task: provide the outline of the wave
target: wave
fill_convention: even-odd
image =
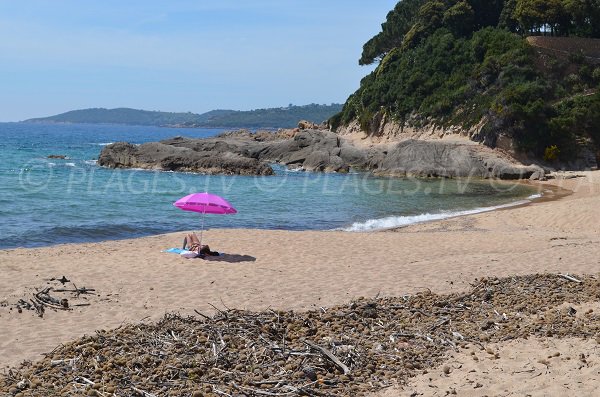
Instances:
[[[106,142],[104,143],[94,143],[94,145],[102,146],[106,146],[115,143],[113,142]]]
[[[74,167],[76,166],[75,163],[69,162],[67,163],[66,163],[63,165],[70,167]]]
[[[92,165],[96,165],[98,160],[85,160],[84,162],[87,164]]]
[[[542,194],[540,193],[536,194],[533,194],[527,197],[527,200],[532,200],[537,199],[542,197]]]
[[[534,199],[542,197],[542,194],[534,194],[523,200],[513,202],[506,204],[494,206],[477,208],[469,210],[455,211],[444,211],[437,213],[428,213],[406,216],[393,216],[377,219],[371,219],[364,222],[354,222],[350,227],[335,229],[338,230],[352,232],[363,232],[381,230],[408,226],[414,224],[440,220],[461,216],[470,215],[502,209],[530,203]]]

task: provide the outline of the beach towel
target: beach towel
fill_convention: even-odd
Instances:
[[[191,251],[179,248],[170,248],[165,250],[161,251],[163,252],[172,253],[178,254],[183,257],[188,258],[194,258],[198,257],[200,258],[204,258],[205,254],[200,254],[200,255],[193,251]],[[211,256],[219,256],[224,254],[220,253],[219,253],[215,251],[211,252]]]
[[[173,253],[177,254],[181,254],[183,252],[189,252],[189,251],[179,248],[171,248],[164,250],[161,252]]]

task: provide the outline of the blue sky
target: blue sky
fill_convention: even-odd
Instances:
[[[226,0],[203,1],[167,0],[162,1],[0,0],[0,121],[15,121],[89,107],[127,107],[150,110],[204,112],[215,109],[246,110],[313,103],[341,103],[358,88],[360,80],[373,68],[358,66],[362,45],[378,32],[387,14],[396,4],[396,0]]]

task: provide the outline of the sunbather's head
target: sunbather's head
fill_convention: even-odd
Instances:
[[[199,254],[202,254],[212,256],[217,256],[220,254],[216,251],[212,252],[207,244],[200,249]]]

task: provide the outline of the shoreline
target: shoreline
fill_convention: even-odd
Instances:
[[[277,309],[305,310],[347,303],[359,297],[400,296],[428,289],[437,293],[465,292],[475,278],[545,273],[598,274],[600,247],[598,201],[600,194],[600,171],[582,173],[584,178],[551,180],[538,185],[559,187],[574,192],[530,205],[510,207],[508,211],[494,211],[412,225],[387,232],[352,233],[335,231],[297,231],[234,229],[208,229],[203,236],[213,249],[226,254],[210,260],[186,259],[159,251],[172,247],[179,247],[186,231],[141,238],[94,243],[64,244],[47,247],[0,250],[0,292],[1,367],[15,366],[24,360],[36,360],[62,343],[102,329],[115,328],[122,324],[156,320],[169,311],[193,315],[195,310],[211,313],[214,306],[254,310]],[[63,275],[79,287],[94,288],[98,294],[80,298],[90,306],[73,307],[73,311],[47,311],[43,319],[29,311],[17,312],[13,305]]]
[[[520,199],[515,198],[511,201],[501,204],[473,208],[461,210],[443,210],[439,212],[426,212],[415,215],[389,216],[380,218],[368,219],[357,224],[364,224],[390,218],[416,218],[424,216],[432,216],[437,218],[422,220],[416,220],[404,225],[381,227],[363,230],[348,230],[357,223],[353,223],[349,226],[331,229],[277,229],[243,228],[247,230],[284,230],[292,232],[322,232],[339,231],[355,233],[386,232],[399,228],[403,228],[423,223],[434,222],[457,217],[475,215],[481,213],[509,209],[560,198],[570,194],[569,190],[556,186],[525,180],[507,180],[476,178],[450,178],[456,180],[480,183],[486,182],[492,185],[523,185],[534,189],[534,195],[541,193],[542,197],[531,198],[531,195]],[[167,235],[173,233],[177,233],[181,231],[166,231],[162,233],[110,239],[52,243],[54,244],[43,244],[32,246],[0,247],[0,251],[7,251],[21,249],[36,249],[75,244],[89,244],[111,242]],[[551,196],[542,193],[542,187],[552,192]],[[222,230],[236,230],[241,228],[234,227],[232,228],[225,228]],[[160,171],[164,172],[174,172],[172,171]],[[446,212],[450,215],[445,216]]]

